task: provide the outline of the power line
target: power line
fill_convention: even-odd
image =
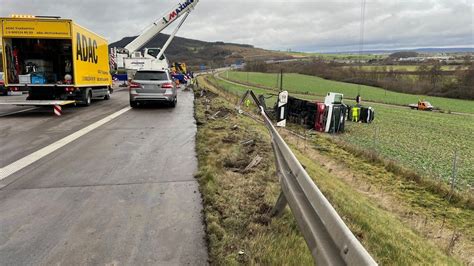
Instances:
[[[366,4],[366,0],[361,0],[361,18],[360,31],[359,50],[359,73],[360,73],[362,66],[362,54],[364,47],[364,42],[365,22],[365,18]],[[360,83],[359,85],[358,83],[358,95],[360,95],[361,87]]]

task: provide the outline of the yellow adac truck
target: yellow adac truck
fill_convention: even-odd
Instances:
[[[42,100],[71,100],[83,105],[90,105],[93,99],[109,99],[112,92],[112,82],[109,63],[108,46],[106,39],[76,24],[72,20],[48,17],[41,17],[22,17],[0,18],[1,42],[3,50],[3,69],[5,86],[10,90],[17,90],[28,91],[27,101]]]

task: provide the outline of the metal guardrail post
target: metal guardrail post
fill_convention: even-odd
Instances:
[[[288,204],[288,202],[283,191],[281,191],[279,196],[275,204],[270,213],[271,218],[272,217],[280,217],[283,213],[285,208]],[[281,183],[282,178],[284,178],[283,174],[280,172],[280,168],[278,164],[278,161],[275,161],[276,171],[278,178],[279,176],[279,180]],[[274,153],[276,159],[277,157],[276,151],[277,153],[277,151],[274,146],[273,141],[272,142],[272,146]]]
[[[271,217],[278,217],[282,215],[285,208],[287,204],[287,201],[283,192],[281,192],[270,214]]]
[[[280,215],[288,204],[311,252],[316,264],[321,265],[378,265],[348,228],[332,206],[309,176],[271,122],[254,93],[249,89],[244,95],[238,106],[239,112],[242,113],[240,107],[248,95],[252,97],[255,103],[259,108],[265,124],[271,135],[272,139],[272,145],[275,155],[277,172],[279,176],[282,191],[271,213],[274,217]]]

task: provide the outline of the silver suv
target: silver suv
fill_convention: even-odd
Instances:
[[[166,70],[140,70],[136,72],[133,81],[132,79],[129,85],[130,106],[135,108],[143,104],[165,102],[169,104],[173,107],[175,107],[177,103],[177,90],[175,82],[171,79],[170,73]]]

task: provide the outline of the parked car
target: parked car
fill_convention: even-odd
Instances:
[[[2,72],[0,72],[0,96],[4,96],[8,95],[8,91],[6,87],[5,88],[4,79],[4,73]]]
[[[134,108],[147,103],[168,103],[170,106],[175,107],[177,103],[177,90],[175,82],[172,79],[170,73],[166,70],[140,70],[135,73],[134,77],[129,84],[130,106]]]

